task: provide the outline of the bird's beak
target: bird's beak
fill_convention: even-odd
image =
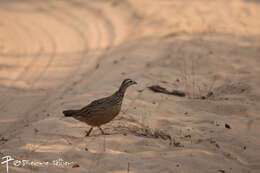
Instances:
[[[137,82],[135,81],[133,81],[133,84],[137,84]]]

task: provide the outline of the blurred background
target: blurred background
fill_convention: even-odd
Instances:
[[[60,157],[77,160],[82,165],[77,171],[82,172],[90,168],[95,172],[118,172],[126,170],[128,163],[135,164],[130,168],[136,172],[195,172],[216,172],[223,170],[227,172],[256,172],[260,170],[259,146],[260,100],[260,0],[163,0],[159,1],[153,0],[55,0],[0,0],[0,114],[0,157],[10,152],[18,158],[43,159],[57,159],[57,152]],[[82,131],[88,127],[75,121],[64,119],[61,114],[62,109],[80,108],[96,98],[109,95],[114,92],[125,78],[134,78],[139,85],[130,89],[126,97],[121,119],[104,128],[118,135],[108,137],[108,150],[103,150],[104,138],[91,139],[83,138]],[[140,132],[126,131],[131,137],[131,142],[122,137],[126,132],[121,123],[131,126],[131,120],[121,120],[125,117],[130,117],[147,128],[164,130],[183,147],[169,148],[168,142],[151,133],[149,138],[140,137]],[[185,98],[154,93],[146,88],[151,85],[159,85],[170,90],[176,89],[185,92]],[[87,142],[96,149],[94,154],[87,156],[82,153]],[[133,144],[130,152],[125,151],[122,143]],[[32,168],[18,169],[13,168],[12,172],[24,172]],[[50,169],[55,172],[70,171],[69,167],[63,169]],[[225,122],[232,126],[230,131],[225,131]],[[35,172],[47,171],[44,169],[36,169]],[[193,155],[200,159],[192,161]],[[144,149],[148,153],[141,153]],[[0,166],[0,171],[5,168]],[[154,169],[152,165],[158,165]],[[219,124],[222,128],[215,125]]]

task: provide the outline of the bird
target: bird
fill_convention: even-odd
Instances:
[[[122,103],[126,90],[129,86],[137,84],[137,82],[131,79],[125,79],[121,84],[118,90],[115,92],[110,96],[95,100],[86,106],[80,109],[76,110],[64,110],[63,113],[65,117],[72,117],[75,119],[85,123],[91,126],[91,128],[87,131],[85,137],[89,136],[91,132],[94,127],[98,127],[102,134],[103,136],[106,133],[102,130],[101,125],[105,124],[113,120],[119,113],[120,112]]]

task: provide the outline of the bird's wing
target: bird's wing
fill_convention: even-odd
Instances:
[[[97,106],[101,104],[102,104],[108,100],[108,97],[104,98],[103,98],[96,100],[92,101],[88,106],[93,107],[93,106]]]
[[[86,115],[91,113],[93,111],[97,110],[102,109],[103,106],[102,105],[109,100],[108,98],[110,97],[106,97],[104,98],[103,98],[96,100],[93,101],[89,104],[81,109],[78,114],[82,114]]]

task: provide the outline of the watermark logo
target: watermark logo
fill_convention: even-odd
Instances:
[[[2,157],[2,160],[1,165],[4,165],[6,168],[6,172],[8,173],[9,171],[9,164],[14,166],[17,167],[33,166],[34,167],[45,167],[49,166],[62,167],[69,166],[73,164],[73,162],[69,162],[65,161],[64,160],[60,158],[56,160],[50,161],[39,161],[21,160],[15,159],[11,156],[7,155],[7,156]]]
[[[8,173],[9,170],[9,164],[8,164],[11,161],[15,160],[11,156],[4,156],[4,157],[2,157],[2,160],[5,160],[5,161],[2,161],[1,164],[6,164],[6,171]],[[6,159],[6,160],[5,159]]]

